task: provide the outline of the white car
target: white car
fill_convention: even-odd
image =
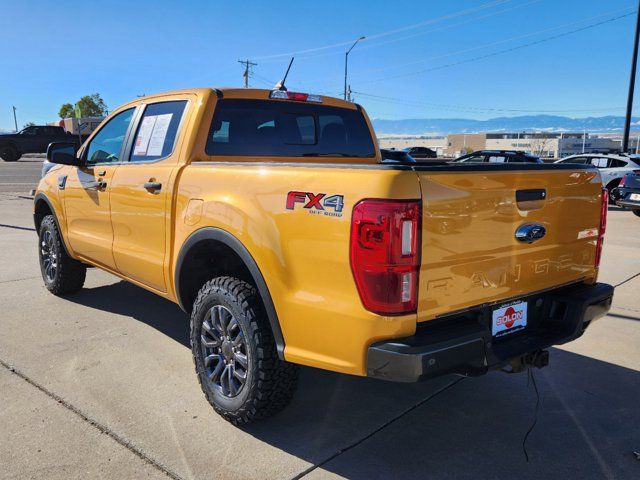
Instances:
[[[610,199],[610,203],[615,204],[618,198],[618,192],[617,188],[623,176],[629,173],[640,173],[640,155],[610,154],[578,154],[561,159],[553,163],[590,164],[596,166],[600,171],[603,184],[609,191]]]

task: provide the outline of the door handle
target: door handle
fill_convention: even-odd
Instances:
[[[150,181],[144,183],[144,188],[149,191],[152,192],[156,192],[162,189],[162,185],[160,182]]]
[[[87,182],[82,184],[85,189],[90,190],[102,190],[106,188],[107,184],[105,181],[90,181],[92,182]]]

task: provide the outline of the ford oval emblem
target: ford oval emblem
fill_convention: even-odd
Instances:
[[[519,241],[528,243],[532,243],[544,237],[546,233],[546,228],[542,225],[538,223],[526,223],[517,228],[515,234],[515,238]]]

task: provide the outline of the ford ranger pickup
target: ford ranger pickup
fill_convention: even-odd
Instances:
[[[180,305],[190,316],[190,337],[196,373],[206,397],[219,414],[238,425],[270,415],[286,406],[295,390],[298,364],[385,380],[413,382],[450,374],[473,376],[510,365],[514,370],[545,365],[548,347],[579,338],[590,323],[610,310],[614,287],[597,281],[606,222],[607,198],[596,167],[584,165],[508,163],[407,163],[383,160],[370,121],[361,106],[334,98],[279,90],[207,88],[177,91],[140,98],[115,110],[79,149],[72,143],[52,143],[48,149],[48,160],[56,164],[38,184],[34,206],[41,270],[46,288],[56,295],[70,295],[83,287],[87,266],[98,267]]]

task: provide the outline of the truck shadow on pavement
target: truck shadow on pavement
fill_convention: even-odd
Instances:
[[[435,393],[455,379],[451,377],[418,384],[398,384],[338,374],[302,367],[297,394],[289,407],[274,417],[243,428],[246,433],[281,450],[311,463],[319,474],[329,472],[350,479],[405,479],[444,478],[467,479],[498,478],[502,479],[577,478],[638,478],[640,465],[633,452],[640,450],[640,407],[640,372],[558,349],[552,349],[550,367],[534,372],[540,394],[538,421],[527,442],[530,463],[526,462],[522,447],[523,438],[534,418],[535,392],[526,375],[507,375],[498,371],[480,378],[468,378],[440,393]],[[188,317],[176,305],[121,280],[111,285],[86,289],[67,299],[89,307],[131,317],[152,327],[189,348]]]

